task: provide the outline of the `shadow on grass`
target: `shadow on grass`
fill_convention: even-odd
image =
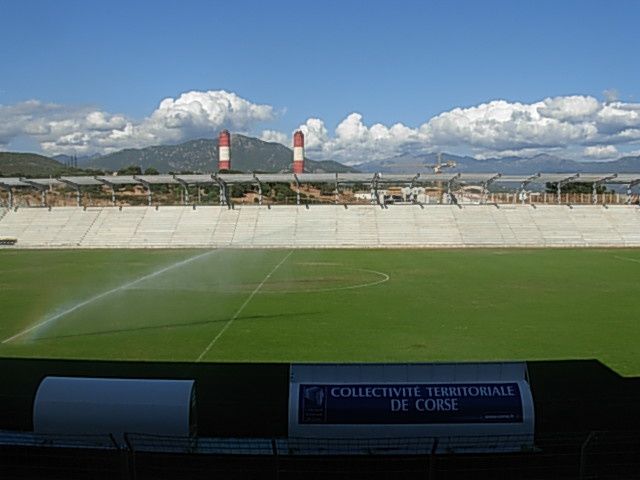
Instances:
[[[527,362],[536,411],[536,432],[586,432],[596,430],[640,430],[640,377],[623,377],[603,363],[595,359],[582,360],[534,361]]]
[[[167,328],[188,328],[201,325],[215,324],[217,323],[224,324],[230,321],[230,318],[228,318],[182,323],[161,324],[129,328],[124,328],[104,330],[90,332],[58,335],[39,336],[28,340],[35,343],[40,341],[70,338],[86,337],[135,332],[140,331],[149,331]],[[239,322],[253,320],[263,320],[272,318],[297,317],[303,316],[308,317],[321,314],[318,310],[317,312],[306,312],[286,313],[274,315],[262,315],[242,316],[235,319],[234,322]]]

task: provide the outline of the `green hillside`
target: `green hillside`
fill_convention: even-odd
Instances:
[[[33,177],[55,175],[61,174],[67,169],[62,163],[47,157],[37,154],[27,153],[0,152],[0,176],[22,176]]]

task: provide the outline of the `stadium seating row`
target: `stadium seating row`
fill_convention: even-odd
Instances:
[[[640,210],[634,206],[559,206],[549,205],[533,207],[526,205],[470,205],[462,207],[447,205],[377,207],[364,205],[355,206],[325,205],[321,206],[246,206],[233,209],[215,206],[184,207],[178,206],[116,208],[112,207],[77,208],[73,207],[43,208],[22,208],[6,212],[0,220],[0,237],[14,237],[18,239],[17,246],[29,248],[78,248],[243,247],[472,247],[485,246],[508,247],[539,247],[640,246]]]

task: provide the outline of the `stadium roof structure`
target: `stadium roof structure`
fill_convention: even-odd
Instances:
[[[159,174],[161,175],[137,175],[133,177],[144,185],[174,185],[179,183],[173,175]]]
[[[341,173],[215,173],[193,174],[126,175],[62,176],[58,178],[36,178],[0,177],[0,189],[7,191],[9,195],[9,204],[13,202],[13,190],[20,188],[35,188],[41,193],[42,205],[46,205],[46,196],[51,187],[64,186],[75,188],[79,206],[83,187],[107,186],[111,189],[112,203],[116,205],[116,188],[134,185],[146,187],[149,206],[152,200],[152,187],[158,185],[179,185],[183,188],[185,203],[189,201],[189,185],[213,185],[219,188],[221,203],[232,207],[228,194],[230,186],[238,184],[252,184],[257,186],[259,203],[262,204],[262,185],[272,183],[282,183],[295,184],[297,188],[297,203],[300,203],[301,193],[300,185],[314,183],[335,185],[337,203],[339,192],[339,185],[361,185],[366,188],[370,188],[373,196],[378,197],[379,188],[391,185],[402,185],[412,187],[428,184],[446,185],[447,193],[452,194],[454,185],[477,185],[482,187],[484,199],[487,194],[489,185],[493,183],[508,184],[518,184],[517,190],[524,194],[526,186],[531,183],[549,183],[556,184],[559,203],[562,187],[568,184],[579,182],[592,184],[594,200],[597,186],[607,184],[626,185],[629,196],[632,188],[640,185],[640,173],[563,173],[545,172],[526,174],[515,174],[460,172],[447,171],[440,173]],[[201,192],[198,188],[198,199]]]
[[[218,174],[213,176],[213,178],[220,182],[227,184],[237,184],[256,183],[256,177],[251,174]],[[290,182],[294,179],[290,178],[278,180],[281,182]]]
[[[134,185],[138,185],[142,183],[134,177],[136,176],[124,175],[113,175],[109,176],[99,176],[93,177],[102,182],[106,185],[113,186]]]
[[[25,181],[21,180],[20,178],[12,177],[8,177],[6,178],[0,178],[0,188],[8,189],[16,187],[30,187],[31,185]]]
[[[183,174],[179,175],[174,175],[174,178],[180,183],[184,185],[195,185],[212,184],[216,183],[212,175],[210,174]]]
[[[640,174],[636,173],[623,173],[617,174],[614,178],[604,183],[617,184],[628,185],[632,186],[640,183]]]
[[[35,178],[31,179],[12,177],[0,178],[0,188],[6,189],[17,188],[34,188],[43,189],[55,186],[66,185],[76,188],[105,185],[113,188],[129,185],[142,185],[148,188],[153,185],[181,185],[185,187],[191,185],[217,185],[221,187],[238,184],[293,183],[297,185],[311,183],[384,185],[391,184],[404,184],[413,186],[430,183],[450,183],[487,185],[494,182],[501,183],[517,183],[523,185],[530,183],[554,183],[562,185],[575,182],[598,184],[614,184],[634,186],[640,184],[640,173],[539,173],[516,175],[504,175],[500,173],[447,172],[443,173],[424,173],[408,174],[386,173],[305,173],[301,174],[285,173],[237,173],[134,175],[63,176],[56,178]]]
[[[501,175],[498,179],[494,180],[498,183],[515,183],[524,184],[533,182],[537,180],[541,176],[540,172],[535,174],[515,175]]]
[[[578,181],[579,173],[541,173],[536,182],[539,183],[559,183],[563,184],[572,181]]]
[[[84,176],[61,176],[60,181],[69,185],[75,188],[79,188],[85,186],[100,186],[105,184],[94,177]]]
[[[39,189],[44,189],[52,187],[61,185],[63,182],[56,178],[37,178],[35,179],[21,179],[22,181],[27,183],[30,185]]]

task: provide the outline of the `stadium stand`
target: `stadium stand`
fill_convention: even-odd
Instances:
[[[77,247],[90,248],[259,247],[309,248],[318,247],[516,247],[640,247],[640,212],[637,206],[615,205],[605,207],[600,205],[536,205],[507,205],[431,205],[423,207],[415,205],[400,205],[383,208],[368,205],[276,206],[238,206],[233,209],[222,206],[199,206],[123,207],[90,207],[20,208],[8,211],[0,220],[0,237],[16,238],[18,248],[58,248]]]

